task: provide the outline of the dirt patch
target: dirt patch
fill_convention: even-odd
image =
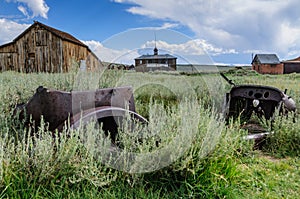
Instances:
[[[287,158],[279,158],[272,156],[268,154],[266,154],[262,152],[260,152],[259,155],[260,158],[267,160],[274,163],[279,163],[283,161],[287,161],[289,159]]]

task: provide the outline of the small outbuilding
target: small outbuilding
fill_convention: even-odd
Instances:
[[[256,54],[252,61],[252,69],[262,74],[283,74],[284,70],[283,69],[283,65],[280,61],[276,54]]]
[[[294,59],[283,61],[282,61],[284,68],[283,74],[284,72],[284,74],[295,73],[300,73],[300,57]]]
[[[176,62],[177,58],[169,54],[158,54],[158,50],[155,46],[154,50],[154,54],[152,55],[143,55],[139,57],[135,58],[135,67],[136,71],[140,71],[147,72],[145,71],[164,70],[176,70]]]
[[[41,23],[35,20],[34,23],[16,38],[11,42],[0,46],[0,72],[2,71],[13,70],[21,72],[48,72],[52,73],[61,72],[66,72],[70,71],[72,67],[77,66],[81,63],[85,63],[87,70],[91,70],[100,66],[100,61],[96,55],[85,44],[68,33],[64,32]]]

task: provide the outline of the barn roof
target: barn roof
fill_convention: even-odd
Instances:
[[[300,61],[300,55],[299,57],[292,59],[283,61],[283,63],[299,63]]]
[[[276,54],[256,54],[252,62],[252,63],[257,62],[261,64],[279,64],[280,62],[280,61]]]
[[[177,58],[169,54],[162,54],[160,55],[143,55],[139,57],[135,58],[136,60],[151,59],[177,59]]]
[[[88,46],[84,44],[84,43],[77,39],[73,36],[70,34],[59,30],[46,25],[37,21],[34,21],[34,24],[33,24],[22,33],[16,38],[12,41],[14,42],[21,38],[21,37],[29,31],[36,26],[40,26],[57,36],[64,40],[80,45],[88,48]]]

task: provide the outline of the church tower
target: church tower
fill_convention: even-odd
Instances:
[[[158,50],[156,46],[155,45],[154,51],[154,55],[158,55]]]

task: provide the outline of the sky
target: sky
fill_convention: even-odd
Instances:
[[[252,56],[258,53],[275,53],[282,60],[292,59],[300,56],[300,16],[298,0],[198,0],[163,0],[158,1],[140,0],[6,0],[0,0],[0,45],[10,42],[32,24],[36,20],[47,25],[69,33],[89,46],[98,56],[102,61],[116,61],[124,63],[133,63],[133,59],[142,54],[151,54],[155,45],[159,49],[159,53],[167,53],[178,56],[178,62],[197,64],[210,63],[234,65],[245,64],[251,64]]]

